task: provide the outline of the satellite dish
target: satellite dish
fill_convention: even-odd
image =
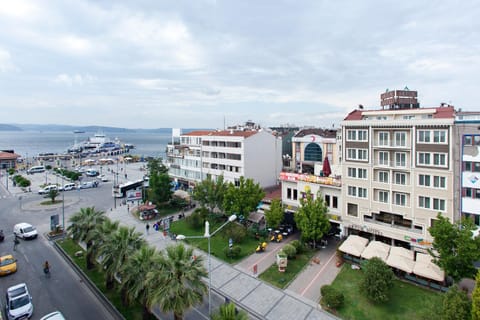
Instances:
[[[363,109],[365,107],[361,104],[358,105],[359,109]]]

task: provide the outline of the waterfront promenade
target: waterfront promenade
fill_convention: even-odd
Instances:
[[[256,276],[274,264],[276,259],[276,252],[291,239],[287,239],[282,243],[270,243],[266,252],[259,254],[254,253],[235,265],[228,264],[211,256],[211,279],[214,305],[220,304],[227,298],[241,308],[249,312],[252,319],[274,319],[278,320],[297,319],[336,319],[336,317],[322,310],[318,303],[321,285],[332,282],[338,271],[334,264],[335,245],[331,246],[318,252],[320,263],[310,263],[285,290],[281,290],[259,280]],[[128,212],[128,207],[119,203],[116,207],[105,211],[112,220],[117,220],[123,225],[134,226],[137,231],[143,233],[148,243],[159,250],[163,250],[167,246],[173,244],[175,240],[151,229],[148,235],[145,231],[145,222],[139,220]],[[142,177],[145,172],[141,169],[146,163],[136,163],[126,166],[130,180]],[[27,176],[33,181],[32,190],[35,193],[39,185],[45,183],[45,176],[40,174]],[[198,319],[203,317],[199,312],[200,307],[192,310],[186,314],[185,319]],[[23,193],[22,189],[10,185],[9,191],[14,195],[19,196]],[[158,310],[154,311],[160,319],[173,319],[173,315],[163,314]],[[208,256],[203,252],[196,249],[196,255],[204,255],[205,266],[208,271]],[[253,273],[253,265],[257,265],[257,274]],[[48,175],[49,182],[57,179]],[[69,202],[64,204],[69,207]],[[24,209],[33,210],[29,207]]]

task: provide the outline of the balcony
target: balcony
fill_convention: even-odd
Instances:
[[[395,224],[395,221],[390,222],[392,223],[387,223],[382,221],[376,220],[372,217],[364,216],[364,221],[373,224],[384,227],[385,228],[393,228],[399,230],[405,231],[417,234],[423,234],[423,231],[412,227],[408,227],[397,224]]]
[[[322,177],[314,175],[305,174],[301,174],[288,172],[281,172],[280,175],[279,179],[282,181],[286,181],[295,182],[300,181],[307,182],[324,185],[330,185],[338,187],[341,187],[341,178],[335,177]]]

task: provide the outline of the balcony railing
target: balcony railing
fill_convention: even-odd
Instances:
[[[322,177],[314,175],[305,174],[301,174],[288,172],[281,172],[280,174],[280,178],[278,178],[282,181],[290,181],[294,182],[301,181],[325,185],[332,185],[334,186],[341,187],[341,178],[337,177]]]

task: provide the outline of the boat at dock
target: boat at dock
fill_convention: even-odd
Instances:
[[[96,133],[94,136],[90,137],[83,141],[79,143],[75,141],[74,145],[68,148],[67,152],[76,154],[79,153],[85,153],[89,154],[96,153],[106,153],[118,151],[123,150],[121,151],[127,152],[135,147],[131,144],[122,144],[118,138],[112,139],[108,138],[104,133]]]

